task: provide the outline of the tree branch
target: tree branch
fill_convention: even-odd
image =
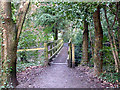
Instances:
[[[116,10],[117,8],[115,15],[114,21],[112,25],[112,27],[113,27],[116,21],[116,19],[118,16],[117,17],[118,9],[118,2],[116,5]]]
[[[109,21],[108,22],[107,13],[106,13],[106,5],[104,9],[105,17],[106,18],[107,26],[108,26],[108,36],[110,41],[110,44],[112,49],[113,56],[115,60],[115,65],[116,65],[116,72],[119,72],[119,58],[118,58],[118,52],[117,52],[116,42],[115,42],[115,36],[114,36],[114,33],[112,29],[112,27],[110,28]],[[114,25],[116,19],[116,16],[115,16],[115,19],[113,25]],[[111,33],[110,33],[110,30],[111,30]],[[111,38],[111,35],[112,35],[112,38]],[[115,47],[115,50],[114,50]],[[112,33],[112,34],[111,34]]]
[[[16,23],[17,29],[18,30],[17,33],[17,40],[18,42],[22,29],[25,19],[28,9],[29,9],[30,1],[25,1],[27,2],[21,2],[20,8],[19,8],[17,17],[15,18],[17,19]]]

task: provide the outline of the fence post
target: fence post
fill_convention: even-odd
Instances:
[[[53,49],[50,53],[50,56],[54,55],[53,54]],[[50,49],[52,49],[52,42],[50,45]]]
[[[45,52],[44,50],[45,58],[45,66],[47,66],[49,62],[48,59],[48,47],[47,43],[44,43],[44,46],[45,50],[44,48]]]
[[[53,42],[53,47],[55,47],[55,42]],[[53,53],[54,54],[56,50],[54,48]],[[56,56],[52,57],[55,58],[55,57]]]
[[[72,68],[76,67],[75,66],[75,48],[73,43],[72,45]]]
[[[72,41],[71,43],[72,39],[70,39],[70,41],[68,45],[69,45],[69,49],[68,53],[69,51],[69,55],[68,66],[71,67],[72,67]]]
[[[62,38],[62,45],[63,43],[62,48],[64,46],[64,42]]]
[[[68,56],[69,54],[68,59],[68,67],[70,67],[70,58],[71,60],[70,56],[71,58],[70,49],[70,43],[68,43],[68,48],[69,46],[68,51]]]

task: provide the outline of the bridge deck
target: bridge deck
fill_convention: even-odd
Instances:
[[[58,56],[57,54],[55,59],[54,57],[53,64],[62,63],[60,64],[64,63],[62,64],[67,63],[67,58],[68,54],[67,56],[68,50],[68,45],[65,43],[63,47],[59,53],[58,52]]]

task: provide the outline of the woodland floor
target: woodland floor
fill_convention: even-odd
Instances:
[[[15,88],[103,88],[110,87],[108,86],[110,85],[105,82],[101,81],[96,77],[94,77],[93,69],[88,68],[90,67],[80,66],[75,68],[71,68],[67,67],[66,61],[67,59],[67,46],[66,43],[58,55],[51,64],[51,66],[45,67],[33,67],[29,68],[22,72],[17,74],[18,79],[19,83],[19,85]]]

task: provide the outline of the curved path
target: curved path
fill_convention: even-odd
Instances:
[[[90,77],[84,70],[86,69],[82,70],[75,68],[68,68],[66,63],[67,57],[67,45],[64,45],[64,46],[60,52],[60,53],[51,64],[51,66],[45,67],[40,71],[39,69],[35,71],[33,70],[34,73],[37,73],[37,75],[31,76],[28,81],[24,82],[17,86],[17,88],[98,88],[102,87],[102,85],[100,81],[99,82],[96,78]]]

